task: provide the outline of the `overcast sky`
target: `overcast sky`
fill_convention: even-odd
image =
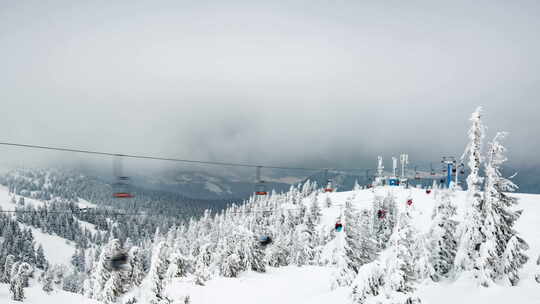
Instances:
[[[0,141],[67,146],[127,153],[143,153],[188,158],[270,163],[281,165],[361,166],[374,164],[377,154],[388,156],[408,151],[412,162],[427,163],[444,155],[461,155],[466,142],[467,118],[477,105],[483,105],[490,138],[497,129],[509,131],[508,145],[513,163],[532,161],[537,163],[540,104],[540,6],[538,1],[372,1],[371,1],[0,1]]]

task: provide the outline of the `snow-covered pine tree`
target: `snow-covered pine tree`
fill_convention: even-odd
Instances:
[[[456,207],[452,201],[451,192],[448,190],[443,190],[436,203],[432,217],[433,221],[428,236],[428,247],[431,254],[430,261],[434,271],[431,277],[435,282],[441,278],[447,276],[453,267],[457,249],[457,236],[456,238],[457,221],[454,219],[456,214]]]
[[[71,258],[71,263],[75,268],[76,270],[80,272],[84,272],[85,271],[84,266],[85,266],[85,262],[84,249],[78,246],[77,245],[76,249]]]
[[[321,216],[322,216],[321,209],[319,205],[317,192],[316,194],[315,192],[312,197],[311,203],[309,209],[309,215],[310,219],[313,224],[319,224]]]
[[[15,257],[11,254],[7,256],[6,259],[4,266],[4,272],[1,277],[3,283],[10,283],[11,281],[11,273],[13,266],[15,262]]]
[[[373,219],[373,231],[376,237],[377,246],[378,250],[382,250],[386,248],[389,240],[394,230],[395,223],[396,219],[397,210],[396,206],[395,199],[392,193],[388,193],[385,197],[376,196],[373,202],[373,209],[372,213]]]
[[[147,303],[152,304],[158,304],[171,303],[171,301],[164,293],[164,284],[165,276],[168,266],[167,254],[168,252],[168,247],[165,241],[160,241],[155,247],[152,255],[151,264],[148,276],[147,275],[145,286],[146,297]]]
[[[527,262],[528,258],[523,252],[524,250],[524,241],[515,234],[508,242],[506,245],[506,248],[501,258],[502,262],[501,267],[502,265],[503,276],[507,278],[511,285],[516,286],[520,279],[519,273],[519,269]]]
[[[90,295],[95,299],[102,301],[110,298],[114,294],[120,294],[122,291],[121,282],[117,282],[122,278],[117,274],[113,276],[113,272],[110,268],[109,261],[110,258],[122,250],[121,243],[118,239],[112,239],[103,247],[94,271],[89,279],[93,282],[84,282],[85,290],[85,294]],[[91,291],[87,290],[88,287],[92,287]],[[105,290],[106,286],[108,290]]]
[[[100,296],[97,299],[105,304],[111,304],[116,303],[117,298],[122,294],[123,290],[121,273],[118,271],[113,271],[104,286]]]
[[[48,262],[46,259],[42,245],[40,244],[38,247],[37,251],[36,249],[36,266],[38,269],[45,270],[48,266]]]
[[[524,252],[528,247],[525,241],[521,238],[513,227],[521,212],[513,209],[517,204],[517,199],[504,193],[516,190],[517,186],[509,180],[503,177],[500,171],[502,165],[507,159],[505,155],[506,149],[501,142],[507,134],[504,132],[498,132],[489,146],[488,159],[486,166],[486,179],[483,210],[484,224],[482,228],[482,232],[485,237],[485,241],[481,246],[481,256],[482,268],[486,274],[493,280],[498,280],[506,277],[512,285],[516,285],[519,280],[518,270],[528,259]]]
[[[370,210],[365,209],[360,212],[359,223],[359,231],[358,235],[359,237],[358,246],[360,250],[358,254],[361,265],[369,263],[375,259],[377,255],[377,244],[372,230],[373,224],[373,216]]]
[[[128,259],[130,264],[129,281],[132,286],[139,286],[143,280],[145,275],[143,261],[143,257],[140,250],[138,246],[132,246],[128,253]]]
[[[353,188],[354,191],[358,191],[361,190],[361,186],[359,184],[357,179],[356,178]]]
[[[51,269],[47,269],[47,270],[43,272],[42,282],[42,290],[46,292],[47,293],[49,293],[53,291],[53,273],[49,270]]]
[[[379,261],[374,261],[361,267],[359,272],[352,285],[352,296],[353,303],[358,304],[364,304],[368,303],[369,299],[377,296],[381,293],[384,286],[384,275],[385,273],[384,268]]]
[[[340,286],[350,286],[357,275],[361,266],[372,261],[375,256],[375,243],[371,236],[370,225],[371,227],[371,214],[367,211],[363,211],[359,222],[358,219],[358,213],[354,208],[350,200],[345,203],[344,216],[344,226],[343,230],[344,236],[344,242],[343,255],[338,264],[338,268],[334,276],[333,288]]]
[[[468,165],[470,172],[467,178],[467,204],[464,220],[459,227],[461,237],[456,255],[455,263],[456,271],[474,271],[474,275],[478,282],[484,286],[489,285],[490,279],[485,273],[482,268],[483,264],[480,258],[480,246],[484,241],[484,237],[481,230],[483,225],[482,212],[483,198],[481,190],[483,179],[480,175],[480,170],[482,162],[481,152],[485,129],[481,120],[481,107],[479,107],[472,114],[470,118],[472,125],[468,132],[469,138],[469,142],[461,159],[468,158]]]
[[[390,295],[396,292],[401,293],[408,293],[413,290],[412,283],[416,278],[414,270],[414,254],[413,249],[415,241],[415,236],[417,232],[411,224],[411,217],[407,209],[400,214],[393,233],[389,242],[388,254],[386,257],[386,272],[384,280],[385,284],[385,294]]]
[[[328,208],[330,208],[332,205],[333,204],[331,199],[328,193],[327,194],[325,200],[325,206]]]
[[[540,269],[538,269],[538,271],[536,275],[535,274],[535,279],[537,283],[540,283]],[[536,263],[537,266],[540,266],[540,255],[539,255],[537,260]]]
[[[10,292],[12,300],[17,301],[23,301],[25,297],[24,292],[24,288],[28,286],[28,277],[30,274],[32,267],[27,263],[23,262],[23,263],[18,264],[17,270],[13,274],[10,281]]]
[[[211,250],[210,244],[205,244],[201,246],[201,247],[197,256],[195,260],[194,269],[195,283],[199,285],[204,286],[204,282],[210,279],[211,274],[209,269],[213,254]]]
[[[321,250],[320,243],[320,235],[317,229],[317,225],[319,224],[321,216],[321,209],[319,206],[316,192],[313,196],[311,204],[309,208],[309,212],[305,216],[303,227],[304,231],[302,235],[302,239],[304,243],[304,250],[307,257],[306,264],[318,264],[320,257]]]

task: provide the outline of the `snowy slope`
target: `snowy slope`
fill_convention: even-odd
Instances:
[[[174,299],[189,294],[193,303],[203,304],[218,303],[250,304],[255,303],[305,304],[320,303],[350,303],[349,295],[350,289],[342,288],[331,290],[330,285],[333,268],[308,266],[301,267],[290,266],[281,268],[269,268],[267,273],[262,274],[250,272],[244,273],[238,278],[217,278],[207,282],[207,286],[198,286],[184,280],[174,280],[167,289]],[[530,260],[522,270],[522,279],[519,285],[515,287],[498,285],[490,288],[477,287],[469,278],[461,278],[456,281],[444,281],[439,283],[427,282],[417,286],[417,293],[424,303],[473,303],[477,304],[508,303],[540,303],[540,285],[534,281],[534,273],[538,273],[540,269],[535,263],[540,251],[540,230],[536,228],[540,220],[540,195],[513,194],[520,199],[519,207],[525,210],[516,227],[531,247],[528,253]],[[351,200],[357,209],[372,208],[372,201],[376,195],[384,196],[389,192],[393,193],[400,209],[412,208],[413,224],[422,233],[428,232],[431,222],[431,216],[436,193],[426,194],[425,190],[382,187],[376,189],[320,194],[318,199],[323,208],[323,216],[320,229],[333,229],[336,220],[340,215],[342,207],[347,200]],[[462,191],[457,191],[453,200],[458,207],[458,220],[462,219],[466,193]],[[339,235],[328,247],[341,245]],[[331,199],[332,205],[329,209],[324,204],[327,195]],[[407,207],[406,202],[410,197],[413,201],[413,206]],[[326,248],[327,253],[333,248]]]
[[[190,296],[192,303],[207,304],[213,303],[258,304],[286,303],[303,304],[346,303],[348,295],[346,290],[330,291],[329,286],[332,269],[327,267],[304,266],[304,267],[289,266],[281,268],[268,268],[266,273],[247,272],[242,274],[239,278],[219,278],[209,281],[206,286],[198,286],[190,282],[176,280],[169,286],[168,291],[173,299],[179,299],[186,294]]]
[[[43,247],[44,253],[48,261],[53,264],[69,264],[71,260],[71,257],[75,251],[75,244],[65,239],[55,235],[52,235],[41,232],[41,230],[27,225],[20,224],[20,227],[31,228],[37,247],[40,243]]]
[[[73,244],[65,239],[58,236],[44,233],[39,229],[23,224],[18,224],[22,227],[31,229],[37,246],[42,245],[44,250],[45,255],[49,262],[53,264],[69,264],[72,256],[75,250],[75,248]],[[15,210],[16,204],[11,203],[7,187],[0,185],[0,207],[4,210],[10,211]],[[25,198],[25,204],[31,205],[36,207],[44,205],[44,202],[35,199]],[[84,226],[93,229],[94,225],[87,223]],[[87,202],[83,202],[81,203],[90,206],[91,204]]]
[[[49,303],[60,304],[97,304],[98,302],[88,299],[81,295],[58,290],[56,290],[48,294],[41,290],[41,285],[33,280],[30,287],[25,289],[25,295],[26,299],[21,303],[34,304],[45,304]],[[0,303],[5,304],[19,304],[22,302],[12,301],[10,298],[9,285],[5,284],[0,284]]]

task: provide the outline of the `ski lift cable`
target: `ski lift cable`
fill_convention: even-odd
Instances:
[[[281,169],[304,170],[309,170],[313,171],[322,169],[318,168],[294,167],[290,167],[267,165],[241,163],[223,162],[211,161],[193,160],[146,155],[127,154],[87,150],[70,148],[47,146],[24,144],[5,142],[0,142],[0,145],[27,148],[49,150],[61,151],[105,156],[109,156],[140,159],[155,160],[179,162],[213,165],[245,167],[261,167],[273,169]]]
[[[239,163],[229,162],[213,161],[195,160],[148,155],[129,154],[108,152],[91,150],[80,149],[65,147],[46,146],[42,145],[24,144],[12,142],[0,142],[0,145],[32,149],[51,150],[56,151],[78,153],[121,158],[127,158],[140,159],[164,161],[180,162],[184,163],[210,165],[236,167],[261,168],[273,169],[290,170],[317,171],[333,170],[336,171],[358,171],[375,170],[371,168],[331,168],[327,167],[323,168],[307,167],[289,167],[285,166],[269,165],[246,163]]]
[[[16,143],[12,142],[0,142],[0,145],[34,149],[50,150],[57,151],[78,153],[96,155],[139,159],[154,160],[180,162],[187,163],[211,165],[238,167],[249,167],[254,168],[261,167],[271,169],[298,170],[313,171],[322,171],[328,168],[298,167],[293,167],[270,165],[255,164],[214,161],[195,160],[175,158],[147,155],[128,154],[108,152],[61,147],[48,146]],[[366,170],[366,168],[330,168],[334,170],[350,171],[357,170]]]
[[[0,213],[20,213],[49,214],[74,214],[79,215],[83,214],[100,215],[122,216],[129,215],[148,215],[150,214],[142,213],[128,213],[106,212],[87,212],[65,211],[48,211],[42,210],[44,211],[37,210],[33,211],[27,210],[0,210]]]
[[[4,214],[11,213],[15,214],[19,213],[32,214],[67,214],[80,215],[85,213],[76,212],[70,211],[44,211],[14,210],[0,210],[0,214]],[[264,213],[271,213],[280,212],[295,211],[302,210],[302,208],[297,208],[293,209],[289,209],[267,210],[262,210],[240,211],[236,211],[216,212],[215,215],[236,214],[241,214]],[[90,213],[85,214],[92,215],[117,216],[159,216],[164,214],[134,213],[111,213],[95,212]]]

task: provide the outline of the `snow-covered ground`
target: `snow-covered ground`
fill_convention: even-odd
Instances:
[[[303,267],[290,266],[279,268],[269,268],[266,273],[245,272],[238,278],[216,278],[206,282],[206,286],[199,286],[186,279],[176,279],[167,286],[167,293],[174,299],[179,299],[188,294],[192,303],[201,304],[226,303],[243,304],[262,303],[295,304],[350,303],[350,289],[345,288],[331,289],[331,279],[334,269],[330,267],[304,266]],[[540,267],[535,263],[540,253],[540,195],[512,194],[520,199],[519,207],[525,211],[516,225],[517,229],[530,246],[528,253],[530,259],[521,272],[521,280],[518,286],[497,285],[487,288],[477,286],[472,279],[466,277],[434,283],[430,282],[419,283],[416,293],[424,303],[443,304],[468,303],[481,304],[524,303],[540,303],[540,284],[535,282],[534,275],[540,272]],[[374,197],[378,195],[384,196],[391,191],[395,196],[399,208],[406,208],[406,202],[409,198],[413,200],[412,210],[413,224],[422,233],[427,232],[430,226],[435,193],[427,194],[423,189],[408,189],[387,187],[367,190],[320,194],[319,201],[323,209],[323,215],[321,223],[323,229],[332,229],[343,208],[345,201],[351,200],[357,209],[371,208]],[[55,263],[68,263],[74,248],[59,237],[47,235],[33,229],[36,242],[42,244],[48,259]],[[27,289],[27,303],[96,303],[81,296],[59,291],[47,296],[41,290],[39,285]],[[465,192],[457,191],[453,200],[458,207],[458,221],[463,216],[462,212],[465,204]],[[0,284],[0,303],[17,303],[9,301],[9,293],[7,285]],[[8,204],[13,205],[7,201],[7,189],[0,188],[0,206]],[[329,209],[325,205],[327,195],[333,203]],[[327,246],[339,245],[339,237]]]
[[[82,295],[59,290],[55,290],[49,294],[45,293],[41,288],[40,284],[32,280],[31,286],[24,289],[26,298],[23,303],[34,304],[97,304],[98,302],[86,298]],[[9,284],[0,284],[0,304],[21,304],[21,302],[10,300]]]
[[[281,268],[268,268],[266,273],[247,272],[242,274],[239,278],[218,278],[207,282],[206,286],[195,285],[191,282],[176,280],[169,286],[168,291],[173,299],[179,299],[186,295],[190,296],[192,303],[204,304],[217,303],[251,304],[256,303],[263,304],[284,303],[305,304],[341,303],[347,303],[347,290],[329,291],[330,280],[332,269],[325,267],[306,266],[302,267],[290,266]]]
[[[331,278],[334,268],[309,266],[300,267],[289,266],[281,268],[269,268],[267,273],[244,272],[239,278],[217,278],[207,282],[206,286],[197,286],[190,282],[183,280],[175,280],[167,288],[168,293],[175,299],[189,294],[193,303],[202,304],[220,303],[227,304],[277,303],[281,304],[350,303],[349,295],[350,289],[342,288],[331,290]],[[470,278],[462,277],[455,281],[445,281],[437,283],[429,282],[417,285],[417,293],[425,304],[447,304],[466,303],[483,304],[516,303],[525,304],[540,303],[540,284],[535,282],[534,276],[540,269],[535,263],[540,253],[540,229],[536,228],[540,221],[540,195],[514,194],[520,201],[520,208],[525,209],[516,227],[521,234],[528,242],[530,246],[528,253],[530,260],[522,270],[522,279],[517,287],[498,285],[487,288],[477,286]],[[406,202],[410,197],[413,201],[413,223],[419,231],[423,233],[429,230],[434,202],[434,193],[428,194],[423,189],[407,189],[386,187],[373,190],[365,190],[324,194],[320,194],[319,201],[323,206],[328,195],[333,203],[331,208],[323,207],[322,225],[332,229],[346,200],[351,200],[357,208],[372,208],[372,202],[376,194],[383,196],[390,191],[394,194],[400,208],[406,208]],[[463,216],[462,211],[465,204],[465,192],[457,191],[453,199],[459,209],[458,220]],[[334,247],[340,238],[328,245]]]
[[[69,242],[65,239],[58,236],[41,232],[41,230],[24,224],[18,224],[22,227],[31,229],[37,246],[40,244],[43,246],[45,256],[50,263],[55,264],[69,264],[71,257],[75,250],[73,243]],[[16,205],[10,201],[9,193],[7,187],[0,185],[0,206],[2,210],[11,211],[15,210]],[[25,198],[25,203],[36,207],[45,204],[41,201],[33,199]],[[90,230],[94,225],[87,223]]]

